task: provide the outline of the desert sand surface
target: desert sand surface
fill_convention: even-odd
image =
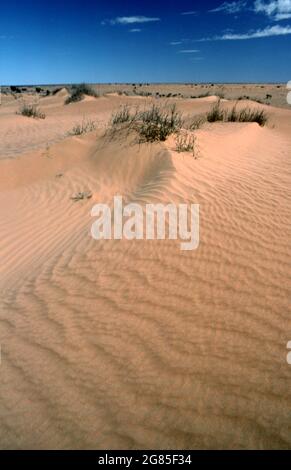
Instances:
[[[106,129],[112,113],[122,105],[147,106],[154,98],[119,95],[117,91],[64,106],[65,88],[52,96],[39,98],[39,106],[47,116],[43,120],[16,115],[20,99],[3,94],[0,109],[1,310],[0,325],[1,358],[0,413],[0,448],[8,449],[291,449],[291,370],[286,360],[286,344],[291,338],[290,296],[291,222],[291,110],[280,107],[280,93],[287,90],[278,88],[278,96],[270,106],[243,99],[237,105],[264,108],[270,117],[267,126],[261,127],[256,123],[207,123],[195,132],[199,151],[196,159],[189,153],[176,153],[173,136],[161,143],[139,144],[122,134],[109,138]],[[180,240],[93,240],[89,232],[93,221],[90,212],[96,202],[111,204],[115,194],[122,195],[126,202],[198,203],[200,207],[200,245],[196,251],[180,251]],[[167,102],[175,102],[185,118],[206,113],[217,100],[215,93],[201,98],[168,98]],[[85,135],[68,136],[70,129],[84,118],[96,121],[96,130]],[[93,198],[74,202],[71,197],[81,191],[90,191]],[[235,101],[224,99],[221,106],[230,108]],[[246,94],[240,87],[238,96]]]

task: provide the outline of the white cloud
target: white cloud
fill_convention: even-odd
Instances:
[[[229,14],[233,14],[237,13],[241,11],[246,7],[247,3],[247,1],[243,0],[239,0],[237,1],[229,2],[225,2],[223,3],[218,7],[209,11],[213,13],[220,12],[224,12]]]
[[[142,30],[139,28],[133,28],[131,29],[130,30],[131,33],[141,32]]]
[[[181,45],[182,43],[182,41],[174,41],[170,42],[170,45],[174,46],[177,45]]]
[[[179,53],[194,53],[199,52],[199,50],[193,49],[189,49],[187,50],[180,50]]]
[[[197,15],[197,12],[195,11],[185,11],[187,12],[182,12],[181,15]]]
[[[130,16],[126,17],[117,17],[113,19],[109,20],[106,20],[105,23],[108,22],[112,25],[120,24],[122,25],[126,25],[138,23],[142,23],[155,22],[160,21],[160,18],[155,17],[137,16]]]
[[[269,26],[264,29],[259,30],[255,31],[251,31],[247,33],[241,34],[230,34],[228,33],[221,36],[216,36],[212,38],[205,38],[198,40],[201,42],[207,41],[226,40],[245,40],[258,38],[262,38],[276,36],[282,36],[291,34],[291,26],[286,26],[284,27],[277,25],[273,26]]]
[[[280,21],[280,20],[289,19],[291,18],[291,13],[286,13],[284,14],[278,14],[275,16],[275,20]]]
[[[291,18],[291,0],[272,0],[268,1],[260,0],[256,0],[254,4],[254,11],[257,13],[262,13],[278,21],[286,19]]]

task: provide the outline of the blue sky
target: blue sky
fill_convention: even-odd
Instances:
[[[96,82],[282,82],[291,80],[291,0],[243,0],[224,2],[220,0],[204,1],[177,0],[159,1],[96,1],[81,0],[40,2],[28,0],[6,2],[1,6],[0,29],[0,84],[18,84]]]

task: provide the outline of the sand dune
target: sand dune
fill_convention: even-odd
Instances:
[[[206,124],[196,132],[200,158],[176,153],[172,136],[165,143],[138,145],[130,139],[103,135],[111,112],[123,103],[138,104],[141,98],[109,96],[64,106],[64,91],[55,96],[41,99],[40,106],[47,115],[45,121],[15,116],[17,100],[6,102],[0,109],[1,133],[0,143],[1,271],[1,326],[0,447],[5,448],[168,449],[291,448],[290,416],[291,396],[290,369],[286,361],[286,343],[291,337],[290,302],[290,214],[291,194],[290,138],[291,111],[266,107],[270,116],[269,125],[263,128],[255,123],[224,123]],[[92,205],[97,202],[111,203],[114,194],[121,194],[126,202],[184,202],[200,204],[201,241],[198,251],[180,252],[179,241],[168,240],[152,241],[137,240],[95,241],[90,235]],[[180,100],[178,106],[188,116],[206,112],[217,98],[209,97],[195,100]],[[66,132],[84,116],[99,120],[98,130],[81,137],[66,137]],[[92,191],[92,199],[73,203],[71,196],[80,191]],[[234,104],[226,101],[223,106]]]

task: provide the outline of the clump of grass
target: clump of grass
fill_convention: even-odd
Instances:
[[[189,126],[190,130],[195,130],[200,129],[200,128],[206,121],[206,120],[205,116],[196,116],[192,122]]]
[[[181,128],[182,124],[182,119],[181,115],[177,110],[175,104],[169,108],[162,108],[154,103],[150,108],[140,112],[136,109],[134,113],[131,112],[129,107],[125,106],[112,115],[110,122],[113,131],[121,125],[126,124],[125,128],[134,130],[140,135],[140,142],[146,142],[165,141],[168,136]]]
[[[174,149],[178,152],[192,152],[193,157],[196,158],[196,140],[197,140],[196,136],[186,131],[182,131],[180,130],[176,135],[175,141],[176,143],[176,149]]]
[[[255,122],[259,124],[260,126],[264,126],[267,122],[268,121],[268,117],[264,110],[256,109],[245,108],[238,111],[236,110],[236,106],[234,106],[230,112],[226,114],[226,120],[229,122]]]
[[[224,116],[226,121],[231,122],[238,122],[239,120],[239,114],[236,109],[236,106],[232,106],[234,107],[228,112],[225,112],[225,116]]]
[[[207,115],[207,121],[210,122],[222,121],[229,122],[255,122],[262,126],[266,124],[268,120],[268,116],[263,109],[258,109],[244,108],[240,110],[237,110],[236,105],[230,110],[223,111],[220,106],[220,100],[213,107]]]
[[[165,141],[168,136],[173,133],[180,129],[182,125],[182,119],[181,115],[177,110],[175,105],[171,106],[170,109],[164,109],[154,104],[150,109],[145,111],[139,115],[140,122],[139,129],[139,133],[142,141],[147,142],[161,141]]]
[[[75,195],[71,197],[72,200],[76,202],[82,200],[86,199],[90,199],[92,196],[92,192],[90,191],[82,191],[84,192],[79,192],[75,194]]]
[[[218,100],[218,101],[207,114],[207,121],[210,122],[223,121],[224,119],[224,113],[220,106],[220,100]]]
[[[75,125],[68,133],[69,136],[77,136],[82,135],[86,133],[90,132],[96,129],[96,122],[95,122],[90,119],[83,119],[83,121],[82,122]]]
[[[45,114],[41,112],[37,105],[35,104],[22,103],[22,104],[17,114],[19,114],[23,116],[37,118],[41,119],[45,119]]]
[[[88,85],[84,83],[83,84],[75,85],[72,86],[71,95],[65,100],[65,104],[67,104],[76,102],[81,101],[84,97],[84,95],[92,96],[97,98],[99,96],[98,95],[94,89]]]
[[[131,123],[135,120],[137,115],[137,111],[134,112],[136,113],[131,113],[130,108],[128,105],[123,105],[125,106],[120,107],[116,112],[112,114],[110,122],[112,126],[115,126],[120,125],[126,123]]]

